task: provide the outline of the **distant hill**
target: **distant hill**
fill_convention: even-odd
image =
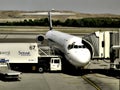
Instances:
[[[9,22],[16,21],[22,21],[26,19],[36,19],[47,18],[47,15],[42,15],[44,14],[38,15],[28,15],[25,13],[45,13],[46,12],[47,14],[47,11],[0,11],[0,22],[4,22],[9,21]],[[65,14],[66,12],[66,15],[54,15],[52,18],[56,20],[63,20],[61,21],[68,19],[78,19],[92,17],[107,17],[116,18],[120,18],[120,15],[108,14],[91,14],[81,13],[70,11],[54,11],[52,12],[63,13]]]

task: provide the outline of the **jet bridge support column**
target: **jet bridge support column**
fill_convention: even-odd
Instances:
[[[119,67],[120,65],[120,48],[119,50],[119,59],[118,57]],[[119,30],[119,47],[120,45],[120,28]]]
[[[118,39],[117,40],[118,40],[118,44],[117,45],[114,45],[111,47],[111,51],[110,51],[110,69],[119,69],[120,70],[120,28],[118,32]],[[115,53],[117,49],[119,54],[118,54],[118,58],[116,58],[116,53]],[[119,40],[118,39],[119,39]],[[116,61],[116,62],[115,62]]]
[[[116,58],[115,57],[115,50],[111,48],[110,55],[110,69],[115,69],[115,63],[114,62]]]
[[[119,47],[118,51],[119,49],[118,53],[119,53],[118,57],[117,61],[118,59],[118,64],[116,65],[116,69],[120,70],[120,28],[118,32],[119,38],[118,36],[119,41],[118,39],[118,47]]]

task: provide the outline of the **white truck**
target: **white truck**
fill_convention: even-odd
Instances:
[[[8,61],[9,59],[10,67],[15,70],[22,70],[20,71],[28,70],[32,70],[40,72],[42,72],[46,70],[53,71],[59,71],[63,68],[60,67],[62,67],[61,60],[59,56],[47,55],[39,55],[38,44],[36,43],[0,43],[0,58],[7,58]]]

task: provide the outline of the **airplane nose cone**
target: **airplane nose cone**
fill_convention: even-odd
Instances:
[[[90,60],[91,55],[89,50],[87,49],[83,49],[79,50],[76,50],[72,51],[70,57],[71,57],[71,61],[73,61],[71,63],[75,64],[73,65],[80,67],[86,65]]]

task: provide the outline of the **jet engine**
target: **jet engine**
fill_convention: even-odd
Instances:
[[[39,41],[43,41],[44,40],[44,36],[41,35],[37,37],[38,42]]]

